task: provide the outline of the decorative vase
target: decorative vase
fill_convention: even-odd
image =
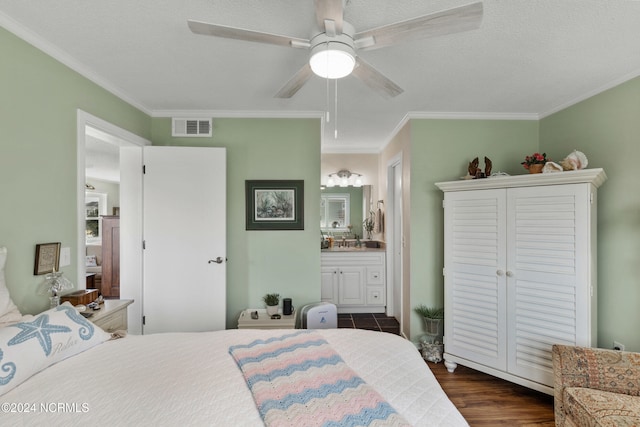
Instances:
[[[267,306],[266,309],[268,315],[271,316],[277,314],[278,314],[279,305],[276,305],[272,306]]]
[[[431,318],[423,317],[425,325],[426,331],[427,336],[425,341],[432,343],[434,343],[439,334],[441,319],[437,318]]]
[[[55,308],[60,305],[60,297],[56,295],[57,296],[52,296],[48,299],[50,299],[50,308]]]
[[[543,168],[544,168],[544,164],[531,164],[529,167],[529,173],[533,174],[540,173],[541,173]]]

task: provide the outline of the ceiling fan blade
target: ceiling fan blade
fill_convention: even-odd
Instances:
[[[362,50],[371,50],[391,45],[410,38],[429,37],[455,33],[479,28],[482,19],[483,11],[482,1],[427,15],[357,33],[354,37],[356,44]],[[370,40],[373,39],[374,43],[358,44],[358,40]]]
[[[224,38],[228,38],[252,42],[264,43],[290,47],[305,48],[310,47],[309,40],[292,37],[273,34],[264,32],[260,32],[233,27],[214,24],[191,20],[188,20],[188,25],[192,32],[196,34],[205,35]]]
[[[297,92],[308,80],[312,76],[312,71],[310,66],[308,62],[276,93],[275,98],[290,98],[297,93]]]
[[[343,0],[315,0],[315,8],[317,24],[321,30],[323,29],[329,33],[326,35],[333,36],[342,34],[343,26]],[[326,20],[333,21],[331,26],[335,27],[335,34],[328,34],[334,31],[324,24]]]
[[[356,77],[363,81],[366,85],[386,98],[392,98],[402,93],[403,89],[378,71],[372,66],[359,57],[356,57],[356,65],[352,73]]]

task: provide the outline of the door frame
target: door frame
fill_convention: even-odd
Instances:
[[[76,183],[77,195],[77,289],[84,289],[86,286],[86,278],[85,255],[86,251],[85,240],[84,208],[85,204],[86,165],[85,158],[85,149],[87,126],[92,128],[101,133],[108,141],[118,145],[135,146],[144,147],[142,146],[151,145],[150,141],[80,109],[77,109],[77,145],[76,149],[77,159],[77,179]],[[142,265],[130,267],[138,269],[142,276]],[[138,241],[142,242],[142,234],[135,236]]]
[[[400,227],[401,231],[403,227],[402,218],[402,188],[399,195],[395,193],[395,169],[398,168],[402,176],[402,153],[399,153],[387,162],[387,199],[389,206],[386,213],[387,233],[387,255],[386,259],[387,269],[387,314],[396,318],[399,322],[401,334],[403,330],[404,309],[403,302],[404,279],[403,274],[403,258],[404,254],[402,242],[397,249],[395,237],[399,237],[403,242],[402,230],[399,236],[394,236],[394,225],[395,221],[400,221]],[[399,264],[401,267],[399,273],[400,279],[400,283],[394,283],[395,273],[395,258],[399,248]],[[397,216],[394,210],[394,201],[397,196],[401,198],[400,211]],[[397,285],[399,288],[400,301],[395,301],[394,294],[394,290]],[[399,308],[399,313],[396,313],[396,308]]]

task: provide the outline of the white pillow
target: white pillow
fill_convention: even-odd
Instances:
[[[38,372],[57,362],[84,351],[109,339],[111,335],[86,319],[69,303],[64,304],[44,312],[32,318],[0,329],[0,397]]]
[[[88,255],[84,258],[86,258],[86,267],[97,267],[97,259],[95,255]]]
[[[7,256],[7,247],[1,247],[0,250],[0,327],[2,327],[12,323],[18,322],[22,316],[16,305],[14,303],[11,298],[8,290],[6,286],[4,268]]]

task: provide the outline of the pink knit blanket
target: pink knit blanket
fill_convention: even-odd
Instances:
[[[382,397],[379,393],[361,379],[320,335],[313,331],[303,330],[264,340],[256,340],[245,345],[234,345],[228,350],[240,368],[251,391],[261,416],[267,426],[403,426],[409,425]]]

